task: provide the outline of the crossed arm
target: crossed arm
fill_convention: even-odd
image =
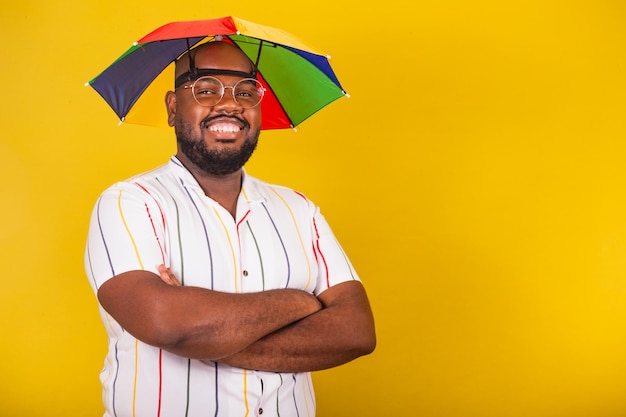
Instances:
[[[130,271],[112,278],[99,288],[98,297],[105,310],[139,340],[184,357],[211,360],[237,367],[276,372],[298,372],[318,370],[340,365],[372,351],[376,344],[373,318],[367,297],[361,283],[357,281],[346,282],[327,289],[318,298],[306,292],[293,289],[280,289],[255,293],[231,294],[195,287],[181,286],[170,272],[162,267],[160,277],[148,271]]]

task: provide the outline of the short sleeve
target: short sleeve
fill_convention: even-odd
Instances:
[[[109,279],[124,272],[135,270],[147,270],[158,274],[157,268],[164,260],[165,226],[161,210],[156,200],[152,198],[146,190],[133,183],[122,182],[110,187],[98,199],[93,210],[90,222],[85,255],[85,267],[94,291]]]
[[[360,280],[353,266],[347,256],[318,207],[314,207],[312,222],[314,240],[313,247],[318,265],[318,271],[317,284],[315,290],[316,295],[333,286],[346,281]]]

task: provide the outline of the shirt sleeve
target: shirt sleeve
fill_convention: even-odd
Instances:
[[[134,270],[146,270],[158,274],[157,266],[164,262],[165,226],[161,210],[157,202],[146,191],[136,184],[124,182],[115,185],[106,190],[97,201],[92,213],[85,252],[85,267],[94,291],[109,279],[122,273]]]
[[[333,286],[343,282],[355,280],[360,281],[360,279],[340,244],[336,238],[329,225],[317,206],[314,206],[312,219],[313,235],[313,248],[318,266],[318,272],[317,283],[314,294],[318,295],[327,289]]]

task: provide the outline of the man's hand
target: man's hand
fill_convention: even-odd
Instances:
[[[165,266],[166,265],[162,264],[158,266],[158,272],[159,270],[161,280],[165,283],[169,285],[176,286],[181,286],[181,284],[174,274],[172,272],[170,268]]]

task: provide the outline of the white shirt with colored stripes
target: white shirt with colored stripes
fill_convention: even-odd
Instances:
[[[86,271],[94,292],[110,278],[127,271],[146,270],[158,274],[157,267],[164,262],[184,284],[232,293],[251,292],[280,288],[295,288],[319,294],[331,286],[359,278],[318,208],[301,194],[285,187],[267,184],[245,173],[235,219],[219,204],[205,195],[196,180],[173,156],[168,163],[156,169],[116,184],[102,193],[93,210],[85,255]],[[306,417],[315,415],[315,399],[310,373],[273,373],[234,368],[208,361],[193,360],[175,355],[137,340],[100,307],[100,313],[108,335],[108,351],[101,376],[106,417],[154,417],[257,416]]]

